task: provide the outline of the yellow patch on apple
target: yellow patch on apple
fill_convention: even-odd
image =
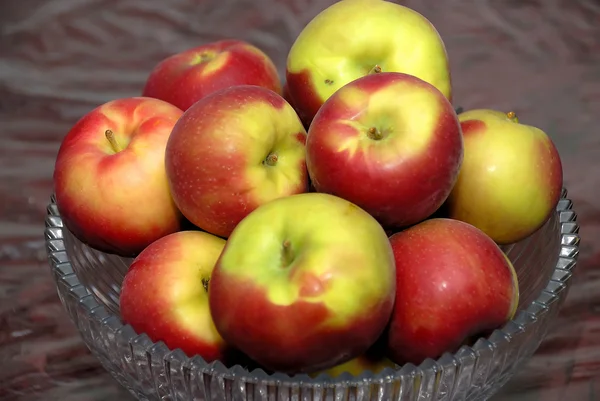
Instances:
[[[209,61],[206,65],[201,71],[201,76],[206,77],[222,69],[228,62],[230,58],[230,54],[226,52],[223,52],[216,55],[213,59]]]
[[[291,107],[284,107],[277,109],[268,104],[255,102],[248,105],[241,110],[236,112],[230,118],[238,118],[244,122],[245,132],[253,141],[263,142],[270,137],[265,135],[266,132],[275,132],[275,138],[262,146],[248,148],[249,155],[247,159],[248,166],[247,173],[248,182],[254,183],[252,194],[259,202],[265,202],[274,199],[276,195],[282,193],[282,186],[301,185],[300,178],[296,174],[299,164],[305,160],[305,151],[304,144],[298,140],[295,134],[304,135],[304,127]],[[273,157],[274,166],[269,165],[266,160],[269,156]],[[270,150],[267,153],[263,152],[265,148]]]
[[[339,93],[341,101],[349,106],[354,108],[357,102],[361,102],[361,113],[351,120],[344,121],[344,123],[356,129],[360,135],[346,138],[338,148],[338,152],[349,152],[351,158],[358,152],[371,153],[382,163],[397,161],[399,153],[408,156],[422,154],[428,146],[432,136],[423,133],[434,133],[440,113],[439,101],[434,93],[430,91],[415,91],[405,83],[397,83],[383,88],[368,96],[359,89],[355,88],[342,88]],[[373,128],[382,133],[383,139],[375,141],[369,137],[368,131]],[[402,135],[384,135],[399,127],[403,130]],[[422,113],[418,112],[421,104],[423,109]],[[407,109],[406,104],[412,105]]]
[[[511,261],[505,253],[504,256],[509,265],[512,266],[511,270],[514,288],[514,295],[511,306],[510,310],[507,316],[507,320],[513,319],[517,311],[519,305],[520,297],[520,293],[518,276],[515,268]]]

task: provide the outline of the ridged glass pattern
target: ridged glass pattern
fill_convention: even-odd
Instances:
[[[418,366],[410,364],[378,373],[366,372],[357,377],[346,374],[333,378],[324,375],[314,378],[303,375],[290,377],[283,374],[268,375],[260,369],[249,372],[240,366],[228,368],[219,362],[207,363],[200,357],[189,358],[180,350],[170,350],[162,342],[154,343],[144,334],[139,334],[119,320],[118,301],[120,286],[131,260],[99,252],[78,241],[64,226],[53,198],[47,209],[45,237],[49,261],[61,301],[91,351],[114,377],[140,400],[261,401],[459,401],[485,400],[498,390],[537,349],[566,296],[579,250],[579,227],[567,193],[564,189],[556,212],[544,226],[528,239],[504,249],[514,264],[520,280],[521,302],[515,318],[486,338],[480,338],[472,347],[464,346],[453,354],[447,353],[437,360],[428,359]]]

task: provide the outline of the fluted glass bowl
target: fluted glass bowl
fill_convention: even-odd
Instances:
[[[161,342],[155,343],[145,334],[135,332],[131,326],[122,324],[119,315],[118,300],[121,283],[131,260],[97,251],[78,241],[64,226],[53,198],[48,207],[45,236],[49,261],[61,301],[91,351],[120,384],[141,400],[314,401],[362,400],[429,401],[485,400],[498,390],[536,350],[565,298],[578,253],[579,231],[572,205],[564,189],[557,210],[544,226],[528,239],[504,249],[514,264],[520,280],[521,302],[515,318],[486,338],[479,338],[472,347],[463,346],[454,354],[447,353],[437,360],[428,359],[418,366],[409,364],[392,369],[388,368],[379,373],[365,372],[356,377],[346,373],[334,378],[322,374],[315,378],[303,375],[268,374],[259,369],[249,371],[238,365],[228,368],[219,362],[207,363],[200,357],[189,358],[180,350],[170,350]]]

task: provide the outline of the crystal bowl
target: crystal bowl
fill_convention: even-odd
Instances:
[[[123,324],[119,315],[118,300],[121,283],[131,260],[96,251],[79,241],[64,226],[53,198],[47,209],[45,237],[49,261],[60,299],[69,315],[78,328],[86,345],[118,382],[141,400],[179,400],[284,401],[288,400],[315,401],[359,400],[434,401],[485,400],[506,383],[538,347],[566,296],[578,253],[579,229],[571,201],[566,198],[567,193],[564,189],[556,211],[543,227],[525,241],[503,248],[515,266],[520,282],[521,300],[517,314],[513,319],[487,337],[478,339],[472,346],[462,346],[455,354],[447,353],[436,360],[429,359],[417,366],[409,364],[377,373],[365,372],[356,377],[346,373],[334,378],[323,374],[315,378],[304,375],[267,374],[260,369],[249,371],[238,365],[229,368],[218,362],[208,363],[198,356],[188,358],[180,349],[170,350],[161,342],[156,343],[143,333],[136,333],[131,326]]]

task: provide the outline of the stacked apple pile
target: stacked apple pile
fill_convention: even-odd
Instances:
[[[304,28],[289,53],[284,87],[271,60],[259,48],[238,40],[223,40],[174,55],[160,62],[149,76],[142,96],[111,101],[86,114],[65,137],[56,160],[54,178],[56,199],[66,227],[82,241],[103,252],[136,257],[123,282],[120,303],[122,319],[151,338],[193,355],[230,364],[248,360],[269,371],[314,373],[371,370],[440,356],[504,324],[516,311],[519,292],[515,270],[499,246],[519,241],[537,231],[554,211],[562,185],[562,165],[554,145],[542,130],[519,123],[514,113],[474,109],[457,115],[451,103],[451,80],[445,46],[428,19],[407,7],[380,0],[342,0],[321,12]]]

